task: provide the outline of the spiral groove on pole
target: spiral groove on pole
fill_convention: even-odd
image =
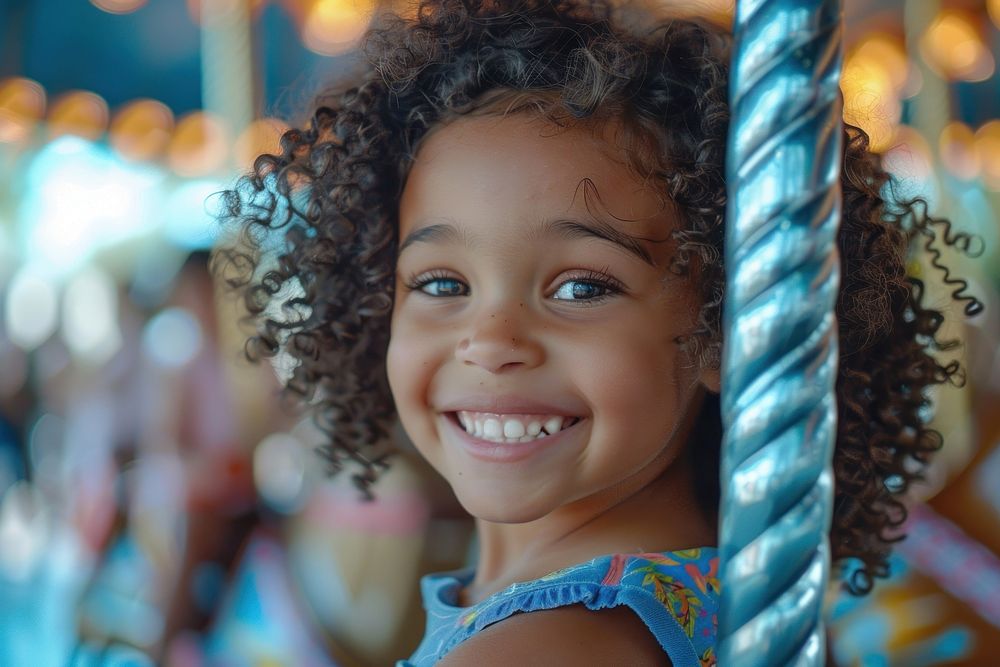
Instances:
[[[834,0],[737,0],[730,88],[731,114],[727,160],[728,202],[726,236],[727,287],[724,320],[722,417],[726,429],[722,450],[720,532],[722,594],[719,624],[718,664],[722,667],[822,666],[825,644],[821,613],[830,564],[827,536],[832,515],[833,481],[831,462],[836,430],[837,341],[834,308],[839,285],[839,260],[836,243],[841,207],[842,106],[839,89],[842,58],[840,1]]]

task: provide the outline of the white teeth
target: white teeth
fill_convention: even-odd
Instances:
[[[564,422],[575,423],[573,419],[555,415],[540,419],[532,419],[527,415],[505,415],[458,411],[457,418],[463,429],[475,437],[499,443],[525,443],[557,433],[562,430]]]
[[[519,421],[513,419],[504,420],[503,427],[503,436],[508,439],[518,439],[524,436],[526,431],[524,425]]]
[[[484,437],[491,439],[499,439],[503,437],[503,429],[499,420],[491,418],[489,418],[484,421],[483,432]]]

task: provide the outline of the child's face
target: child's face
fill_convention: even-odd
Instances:
[[[693,331],[699,306],[689,283],[665,271],[674,245],[668,240],[675,223],[674,212],[630,173],[621,150],[585,127],[559,131],[529,116],[462,118],[432,134],[422,145],[405,187],[400,206],[400,250],[388,361],[389,381],[403,426],[422,455],[449,481],[466,510],[484,520],[506,523],[533,521],[578,500],[619,497],[643,487],[672,461],[682,444],[678,428],[706,376],[680,350],[674,338]],[[525,438],[555,417],[562,431],[531,442],[489,444],[500,435]],[[478,421],[486,435],[467,435],[458,414],[469,424]]]

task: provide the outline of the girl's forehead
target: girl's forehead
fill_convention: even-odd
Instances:
[[[452,161],[461,156],[484,155],[503,157],[515,156],[525,161],[565,162],[568,166],[582,159],[598,158],[602,163],[610,161],[627,168],[627,155],[615,143],[617,121],[610,120],[582,122],[560,126],[536,114],[521,112],[506,115],[496,114],[459,117],[431,131],[423,141],[417,154],[414,166],[438,161],[443,157]]]
[[[401,232],[429,217],[506,217],[509,223],[519,219],[542,220],[561,215],[588,216],[619,223],[637,231],[663,230],[664,223],[673,220],[673,212],[658,182],[640,179],[629,165],[629,154],[615,142],[614,127],[596,128],[585,125],[559,127],[546,120],[529,114],[514,115],[460,118],[434,131],[422,144],[416,156],[403,191],[400,209]]]

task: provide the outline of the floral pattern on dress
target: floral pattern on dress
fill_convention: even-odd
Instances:
[[[651,589],[655,597],[674,617],[689,639],[695,640],[696,631],[702,636],[698,639],[713,639],[717,631],[717,615],[704,608],[704,599],[718,595],[721,590],[718,575],[719,560],[717,556],[703,561],[701,549],[692,549],[662,554],[618,554],[612,558],[603,582],[607,584],[620,582],[627,568],[627,563],[633,559],[641,559],[646,562],[631,572],[642,575],[641,586]],[[716,667],[715,649],[709,645],[699,657],[700,667]],[[690,581],[684,579],[677,570],[682,570]]]
[[[475,620],[478,615],[480,610],[477,608],[472,608],[469,612],[460,616],[456,625],[459,627],[467,627],[471,625]]]
[[[593,604],[602,597],[601,606],[624,604],[622,595],[633,601],[646,597],[646,603],[654,601],[665,609],[677,623],[660,624],[657,636],[664,642],[662,632],[679,639],[686,636],[693,650],[682,664],[703,667],[717,667],[715,648],[719,591],[719,561],[713,548],[668,552],[613,553],[552,572],[532,581],[515,583],[470,607],[459,607],[457,591],[473,582],[474,570],[430,575],[422,582],[428,625],[424,638],[410,661],[400,660],[396,667],[430,667],[458,643],[513,613],[526,612],[579,603]]]

